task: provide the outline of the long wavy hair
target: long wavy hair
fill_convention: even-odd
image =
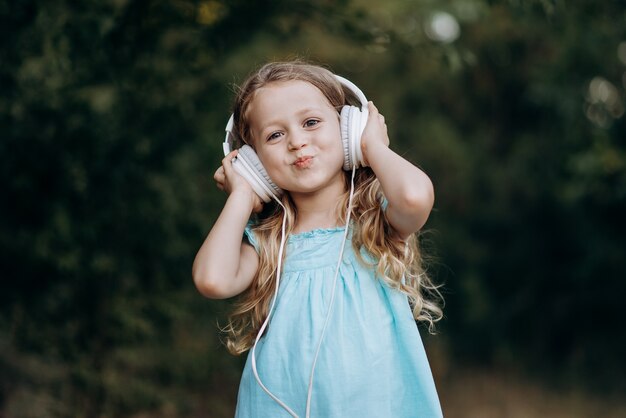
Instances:
[[[406,294],[412,309],[414,318],[427,324],[430,331],[434,332],[434,326],[443,316],[440,306],[441,294],[425,272],[417,234],[413,234],[406,240],[402,240],[395,234],[386,217],[382,207],[383,197],[379,182],[371,168],[364,167],[356,170],[354,195],[351,216],[353,220],[352,245],[361,262],[376,270],[377,276],[389,286]],[[226,346],[231,353],[240,354],[250,349],[268,313],[270,302],[275,289],[282,221],[282,217],[286,216],[286,233],[290,234],[293,230],[297,219],[297,210],[288,192],[281,196],[285,211],[276,202],[266,203],[261,213],[257,214],[253,229],[259,245],[259,267],[249,288],[240,295],[223,330],[226,334]],[[248,107],[258,89],[271,83],[298,80],[306,81],[317,87],[338,111],[346,104],[359,105],[358,100],[350,90],[343,88],[330,71],[322,67],[299,61],[267,63],[248,78],[238,90],[234,106],[234,133],[242,143],[250,143]],[[338,221],[345,223],[349,193],[351,173],[345,172],[345,192],[337,204]],[[361,258],[361,248],[366,250],[376,261],[374,265]]]

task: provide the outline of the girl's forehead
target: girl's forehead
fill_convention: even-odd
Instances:
[[[315,86],[307,81],[297,80],[291,80],[289,81],[273,82],[257,89],[248,107],[248,116],[251,124],[256,124],[270,117],[292,114],[307,108],[334,108],[326,96]]]

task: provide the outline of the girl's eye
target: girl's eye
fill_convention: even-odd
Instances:
[[[269,141],[274,140],[280,137],[281,133],[279,132],[274,132],[269,135],[267,139]]]
[[[305,121],[304,126],[306,127],[310,127],[314,126],[319,123],[319,120],[315,119],[309,119]]]

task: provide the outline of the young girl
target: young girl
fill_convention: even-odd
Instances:
[[[232,166],[243,158],[244,149],[227,154],[214,177],[219,188],[229,194],[224,208],[197,255],[193,267],[193,279],[200,293],[210,298],[226,298],[242,294],[229,320],[227,346],[235,355],[250,350],[240,384],[236,414],[237,418],[258,417],[438,417],[442,415],[434,383],[415,320],[426,322],[431,327],[443,315],[436,302],[437,291],[423,271],[415,234],[426,222],[434,201],[433,185],[427,175],[390,149],[385,122],[372,102],[362,104],[363,128],[346,118],[359,118],[359,111],[345,106],[363,95],[355,86],[320,67],[300,62],[268,63],[243,84],[234,103],[232,135],[255,150],[262,175],[275,184],[271,199],[259,197],[259,186],[253,186]],[[345,136],[356,135],[353,145],[345,144]],[[283,251],[282,232],[288,237]]]

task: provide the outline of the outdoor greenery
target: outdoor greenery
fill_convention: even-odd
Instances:
[[[438,336],[425,336],[443,399],[456,370],[466,367],[515,371],[559,387],[577,386],[591,393],[624,393],[626,330],[622,323],[626,290],[626,4],[620,0],[428,0],[348,1],[106,0],[87,2],[64,0],[0,0],[0,275],[0,417],[231,416],[244,357],[231,357],[221,344],[218,323],[228,311],[229,301],[209,301],[197,292],[190,277],[193,258],[226,198],[213,184],[212,175],[222,159],[221,145],[235,85],[263,62],[299,57],[323,64],[358,84],[386,117],[393,148],[424,169],[435,183],[436,206],[422,236],[431,274],[443,287],[446,305]]]

